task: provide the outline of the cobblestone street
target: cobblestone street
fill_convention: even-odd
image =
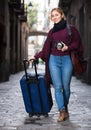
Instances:
[[[71,95],[70,99],[69,108],[70,117],[66,120],[64,122],[58,123],[57,124],[58,113],[57,108],[54,97],[54,91],[52,87],[51,89],[54,103],[52,109],[49,114],[49,117],[42,117],[44,116],[37,117],[35,116],[31,118],[28,115],[25,110],[23,101],[22,96],[20,85],[19,81],[24,74],[24,71],[23,71],[16,74],[10,76],[10,80],[7,82],[0,83],[0,130],[91,130],[91,86],[88,85],[78,80],[74,77],[72,78],[71,87]],[[38,71],[44,71],[44,69],[41,64],[41,66],[38,66]],[[30,71],[31,70],[32,72],[32,69],[28,70]]]

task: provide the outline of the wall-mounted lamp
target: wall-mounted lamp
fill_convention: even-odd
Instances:
[[[33,6],[31,2],[27,5],[29,6]]]

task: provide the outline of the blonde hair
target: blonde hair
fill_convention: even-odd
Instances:
[[[52,16],[52,12],[55,11],[59,12],[59,13],[65,17],[64,14],[63,10],[62,9],[58,7],[59,8],[53,8],[51,11],[51,18]]]

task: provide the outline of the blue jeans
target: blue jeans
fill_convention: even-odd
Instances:
[[[69,55],[62,56],[58,56],[50,55],[49,63],[49,67],[50,73],[52,80],[55,91],[55,96],[58,107],[58,110],[64,110],[67,105],[68,105],[70,96],[70,83],[72,75],[72,72],[73,68],[71,60]]]

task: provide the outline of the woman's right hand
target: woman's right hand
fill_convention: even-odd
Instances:
[[[34,56],[33,58],[29,59],[29,62],[34,62],[32,61],[36,60]]]

